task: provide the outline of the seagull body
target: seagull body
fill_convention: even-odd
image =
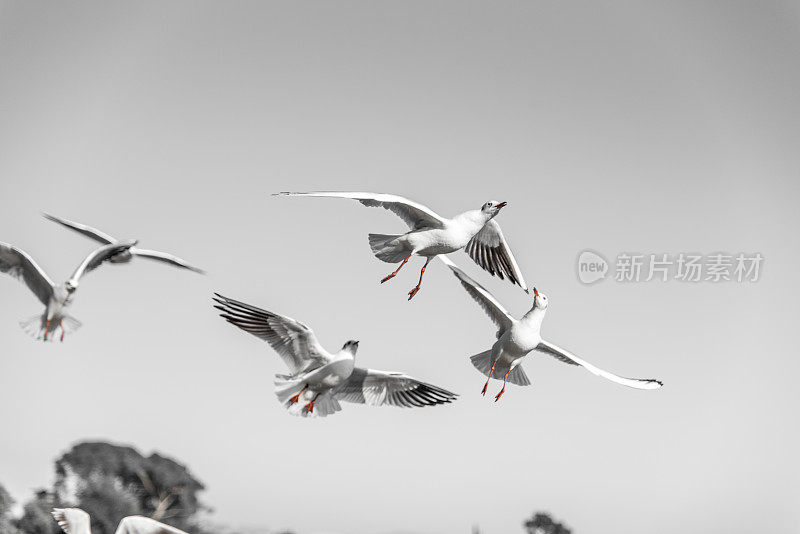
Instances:
[[[426,262],[422,268],[418,285],[409,292],[409,301],[419,291],[425,270],[432,258],[464,249],[477,264],[491,274],[504,278],[528,291],[520,270],[499,226],[493,219],[507,203],[492,201],[487,202],[479,209],[467,211],[452,218],[445,218],[423,205],[400,196],[365,192],[309,192],[305,193],[283,192],[280,196],[330,197],[353,199],[368,207],[381,207],[393,212],[408,224],[410,231],[404,234],[369,234],[369,244],[376,257],[385,262],[402,264],[392,273],[383,279],[381,283],[393,278],[413,255],[426,257]]]
[[[498,327],[497,338],[491,349],[470,357],[473,365],[488,378],[481,393],[485,394],[490,378],[499,379],[503,375],[503,387],[495,398],[496,402],[503,395],[507,381],[520,386],[530,385],[530,381],[520,365],[524,357],[533,352],[548,354],[568,364],[581,366],[594,374],[626,386],[638,389],[656,389],[664,385],[659,380],[650,379],[625,378],[603,370],[579,358],[573,354],[543,339],[541,335],[541,327],[548,305],[547,297],[534,289],[533,307],[520,319],[515,318],[484,288],[446,258],[442,257],[442,261],[446,263],[469,294],[484,310]]]
[[[74,294],[82,277],[113,257],[129,249],[137,243],[134,239],[126,242],[108,244],[95,250],[85,258],[66,282],[60,285],[54,284],[50,278],[34,261],[27,253],[12,245],[0,242],[0,271],[24,282],[46,308],[44,312],[20,323],[23,329],[37,339],[52,340],[56,331],[61,330],[60,338],[62,342],[65,334],[73,332],[82,325],[79,321],[67,313],[67,309],[72,303]]]
[[[139,516],[127,516],[121,520],[114,534],[188,534],[183,531],[150,518]],[[61,529],[67,534],[91,534],[91,522],[89,514],[79,508],[54,508],[51,513]]]
[[[402,373],[380,371],[356,367],[354,363],[359,341],[349,340],[337,353],[329,353],[319,344],[312,329],[300,322],[215,293],[215,307],[228,322],[268,342],[283,359],[290,371],[290,375],[275,375],[276,396],[290,413],[306,417],[313,415],[323,417],[341,410],[340,401],[369,404],[374,406],[389,405],[405,407],[437,405],[452,402],[458,396],[441,388],[422,382]]]
[[[176,267],[187,269],[204,275],[204,271],[191,265],[174,255],[159,251],[130,247],[112,257],[109,261],[113,263],[126,263],[131,261],[134,256],[150,259],[170,264]],[[97,229],[83,224],[68,220],[44,213],[44,217],[65,227],[82,234],[98,242],[105,244],[118,243],[117,239]]]

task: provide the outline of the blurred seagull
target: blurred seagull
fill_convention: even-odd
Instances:
[[[82,325],[79,321],[67,314],[66,309],[71,305],[74,293],[78,287],[80,278],[111,258],[124,252],[136,244],[135,239],[119,243],[114,243],[98,248],[87,256],[67,281],[61,285],[55,285],[44,271],[35,263],[31,257],[19,248],[0,242],[0,272],[5,273],[25,283],[28,287],[46,307],[45,312],[20,323],[21,327],[35,338],[47,341],[49,336],[61,329],[60,340],[63,341],[65,334],[74,332]]]
[[[132,260],[133,256],[151,259],[167,263],[177,267],[187,269],[205,275],[205,271],[189,264],[180,258],[170,254],[158,251],[143,249],[133,247],[124,251],[109,260],[113,263],[126,263]],[[118,240],[99,230],[83,224],[63,219],[43,212],[44,217],[63,226],[78,232],[96,241],[106,244],[116,243]]]
[[[447,264],[472,298],[478,303],[497,326],[497,339],[492,348],[471,357],[472,364],[482,373],[488,377],[482,391],[485,396],[490,379],[503,377],[503,387],[495,398],[495,402],[503,395],[507,381],[517,385],[528,386],[530,382],[520,364],[523,358],[532,351],[548,354],[568,364],[581,366],[594,374],[623,385],[638,389],[656,389],[662,386],[662,382],[654,379],[641,379],[621,377],[598,368],[567,351],[543,339],[539,331],[548,306],[548,298],[534,289],[534,300],[532,309],[519,320],[509,314],[493,295],[472,279],[445,257],[441,257],[442,261]]]
[[[436,386],[419,381],[402,373],[381,371],[356,367],[354,361],[359,341],[348,340],[339,351],[333,354],[326,351],[318,342],[313,331],[301,322],[223,296],[215,292],[215,307],[228,322],[268,342],[282,358],[290,371],[291,375],[276,375],[275,385],[277,398],[292,414],[306,417],[313,414],[323,417],[341,410],[340,401],[368,404],[374,406],[420,407],[449,403],[456,399],[457,395]]]
[[[147,517],[139,516],[127,516],[121,520],[116,530],[116,534],[188,534],[183,531]],[[91,534],[90,518],[89,514],[79,508],[54,508],[51,513],[65,534]]]
[[[487,201],[480,209],[467,211],[450,219],[440,216],[425,206],[396,195],[361,192],[309,192],[305,193],[283,192],[276,195],[283,196],[333,197],[353,199],[368,207],[381,207],[393,212],[407,223],[411,230],[404,234],[393,235],[383,234],[369,234],[369,244],[376,257],[388,263],[402,263],[395,271],[381,280],[381,284],[394,277],[413,255],[426,256],[426,261],[421,271],[419,282],[409,293],[409,301],[419,291],[426,267],[433,257],[454,252],[463,248],[478,265],[491,274],[505,278],[529,292],[520,270],[499,226],[493,219],[508,202]]]

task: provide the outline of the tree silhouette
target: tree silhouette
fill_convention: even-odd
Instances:
[[[0,485],[0,533],[7,534],[17,534],[18,531],[13,523],[13,520],[11,516],[11,509],[14,503],[14,501],[2,485]]]
[[[530,519],[526,520],[523,524],[526,530],[527,534],[571,534],[571,530],[563,524],[553,520],[549,514],[538,512]]]
[[[24,506],[22,516],[17,523],[18,530],[22,533],[27,534],[60,534],[61,530],[53,519],[50,513],[53,508],[59,505],[52,492],[42,489],[36,492],[32,500],[28,501]]]
[[[191,475],[186,467],[173,460],[155,453],[145,457],[134,448],[102,442],[83,442],[76,445],[56,460],[56,477],[55,492],[65,501],[75,501],[75,505],[82,508],[92,516],[94,534],[110,534],[114,532],[119,521],[123,516],[139,514],[148,516],[184,530],[199,530],[194,524],[197,513],[205,508],[199,501],[197,494],[204,489],[203,485]]]

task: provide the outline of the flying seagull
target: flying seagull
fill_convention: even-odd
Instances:
[[[80,322],[68,314],[66,309],[70,306],[81,277],[100,266],[104,262],[134,246],[138,241],[131,240],[102,246],[91,253],[85,258],[66,282],[60,285],[55,285],[45,272],[41,269],[27,253],[12,245],[0,242],[0,272],[5,273],[25,283],[47,309],[40,315],[36,315],[25,321],[20,322],[21,327],[35,338],[47,341],[60,329],[60,340],[63,341],[65,334],[74,332],[81,326]]]
[[[124,251],[109,260],[113,263],[126,263],[132,260],[133,256],[151,259],[167,263],[177,267],[187,269],[205,275],[205,271],[189,264],[180,258],[168,253],[152,250],[142,249],[133,247]],[[43,212],[44,217],[65,227],[78,232],[88,237],[104,244],[109,244],[119,242],[115,238],[95,228],[80,223],[60,218]]]
[[[420,289],[425,269],[433,257],[454,252],[463,249],[482,269],[518,285],[528,293],[528,288],[498,223],[493,219],[508,202],[487,201],[478,209],[467,211],[449,219],[439,215],[427,207],[400,196],[365,192],[281,192],[280,196],[332,197],[353,199],[368,207],[381,207],[393,212],[408,224],[410,231],[404,234],[369,234],[369,244],[376,257],[388,263],[401,263],[396,270],[381,280],[381,284],[394,277],[413,255],[426,257],[417,286],[409,292],[409,301]]]
[[[623,385],[638,389],[657,389],[663,385],[661,381],[652,379],[625,378],[603,370],[579,358],[573,354],[541,338],[540,330],[548,305],[548,298],[534,288],[534,297],[532,309],[518,320],[509,314],[496,298],[445,257],[440,257],[448,265],[466,291],[484,310],[498,328],[497,339],[492,348],[471,357],[472,364],[482,373],[488,377],[482,391],[485,396],[490,379],[503,377],[503,387],[495,398],[495,402],[503,395],[507,381],[517,385],[526,386],[531,384],[520,364],[523,358],[532,351],[550,355],[567,364],[581,366],[594,374]]]
[[[127,516],[121,520],[116,530],[116,534],[188,534],[183,531],[147,517],[139,516]],[[51,513],[61,529],[67,534],[91,534],[90,518],[89,514],[78,508],[54,508]]]
[[[339,351],[333,354],[326,351],[318,342],[313,331],[307,326],[300,322],[215,293],[215,307],[227,321],[269,343],[285,362],[291,374],[275,376],[276,396],[292,414],[303,416],[316,415],[323,417],[341,410],[340,401],[367,404],[374,406],[420,407],[449,403],[455,400],[457,395],[436,386],[422,382],[402,373],[381,371],[356,367],[354,361],[359,341],[348,340]]]

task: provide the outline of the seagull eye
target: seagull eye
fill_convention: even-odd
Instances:
[[[490,202],[486,204],[488,205],[486,206],[490,207],[494,204]]]

